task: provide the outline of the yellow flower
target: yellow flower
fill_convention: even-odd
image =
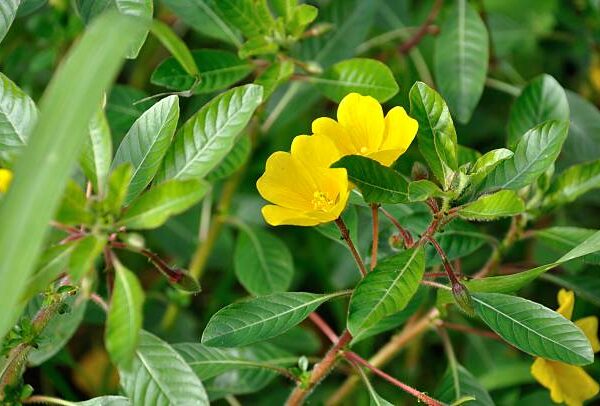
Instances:
[[[332,221],[338,218],[345,207],[349,196],[349,185],[346,170],[342,168],[333,169],[328,166],[339,158],[339,153],[331,141],[325,138],[303,135],[295,138],[292,144],[291,153],[279,151],[272,154],[267,160],[265,172],[257,182],[257,188],[262,197],[273,204],[267,205],[262,208],[263,217],[271,225],[288,225],[311,226]]]
[[[11,171],[7,169],[4,169],[0,168],[0,193],[5,193],[7,192],[13,177],[13,175]]]
[[[537,381],[550,390],[551,399],[557,403],[565,403],[570,406],[581,406],[584,401],[593,397],[599,392],[600,388],[597,382],[585,372],[583,368],[555,361],[548,360],[537,357],[531,368],[532,374]],[[591,343],[592,349],[597,353],[600,349],[600,343],[597,336],[598,328],[598,319],[594,316],[590,316],[574,322],[584,333]],[[574,292],[561,289],[558,294],[559,309],[556,311],[566,318],[571,319],[574,305]]]
[[[382,108],[378,101],[372,97],[354,93],[350,93],[343,98],[337,110],[337,121],[323,116],[313,121],[312,125],[313,137],[323,136],[329,138],[335,145],[340,152],[341,156],[350,155],[362,155],[378,161],[383,165],[390,166],[402,154],[408,149],[416,134],[418,127],[417,121],[407,115],[406,111],[401,107],[394,107],[384,116]]]

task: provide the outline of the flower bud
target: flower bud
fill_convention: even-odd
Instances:
[[[415,161],[412,168],[411,175],[412,179],[415,180],[424,180],[429,178],[429,172],[427,167],[421,163],[417,161]]]
[[[475,317],[475,312],[472,299],[470,294],[467,288],[462,284],[457,282],[452,285],[452,292],[455,302],[462,311],[467,315],[471,317]]]

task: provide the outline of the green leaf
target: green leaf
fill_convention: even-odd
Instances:
[[[94,262],[101,253],[107,241],[106,235],[95,235],[91,234],[77,241],[77,243],[73,251],[70,256],[69,263],[69,274],[73,283],[77,283],[87,273],[89,273],[94,264]]]
[[[391,71],[386,65],[379,61],[371,59],[361,58],[355,58],[342,61],[334,65],[328,69],[320,76],[312,77],[310,81],[315,84],[320,91],[327,97],[338,104],[348,93],[355,92],[365,96],[371,96],[381,102],[385,102],[395,95],[399,89],[395,79]]]
[[[127,269],[117,261],[115,261],[115,282],[106,322],[105,341],[106,348],[113,363],[122,367],[129,367],[134,355],[139,342],[140,334],[142,328],[144,293],[141,285],[134,273]]]
[[[205,181],[187,180],[183,181],[177,180],[170,180],[152,188],[133,201],[125,213],[120,220],[118,224],[131,229],[150,229],[159,227],[167,221],[169,217],[183,212],[195,204],[199,202],[208,190],[208,185]]]
[[[574,291],[576,297],[588,301],[596,306],[600,307],[600,278],[597,278],[596,270],[592,270],[587,272],[582,272],[575,275],[570,275],[566,274],[562,275],[551,274],[547,273],[541,276],[541,279],[548,281],[566,289]]]
[[[218,39],[234,45],[238,47],[242,45],[236,30],[228,25],[217,11],[216,4],[217,0],[163,0],[162,2],[168,7],[180,18],[193,29],[202,34],[209,37]]]
[[[273,54],[278,51],[278,45],[270,39],[266,37],[262,36],[258,36],[250,39],[244,43],[238,52],[238,57],[245,59],[249,58],[253,56]]]
[[[170,27],[158,20],[153,20],[151,27],[151,32],[156,36],[166,49],[172,54],[174,58],[187,74],[195,78],[199,77],[200,73],[197,65],[190,51],[187,46],[173,31]]]
[[[600,188],[600,159],[592,162],[572,166],[555,178],[551,184],[542,203],[542,207],[550,208],[566,204],[574,201],[580,196],[594,189]]]
[[[157,182],[172,179],[202,178],[221,162],[222,160],[232,148],[237,136],[247,124],[262,100],[262,87],[251,84],[234,88],[216,97],[204,106],[185,123],[176,136],[164,159],[163,164],[157,175]]]
[[[121,396],[115,396],[109,395],[107,396],[103,396],[90,399],[86,401],[79,402],[73,403],[73,405],[88,406],[130,406],[131,404],[128,398]]]
[[[292,10],[290,18],[286,20],[285,28],[292,36],[297,38],[301,36],[305,30],[307,26],[311,23],[317,18],[319,10],[317,7],[306,4],[297,4]]]
[[[242,135],[237,141],[232,149],[225,157],[218,166],[213,169],[206,177],[206,180],[211,183],[227,178],[235,173],[243,167],[250,157],[251,149],[251,142],[249,137]]]
[[[472,186],[476,186],[482,182],[487,176],[499,163],[512,157],[515,154],[510,150],[503,148],[492,150],[477,159],[470,171],[470,182]]]
[[[366,203],[404,203],[408,202],[407,188],[409,183],[397,172],[390,168],[383,165],[376,161],[362,156],[354,155],[350,155],[342,158],[331,166],[335,168],[345,168],[348,173],[348,179],[356,185],[361,192]]]
[[[94,223],[94,215],[88,208],[88,202],[84,191],[76,182],[71,179],[68,182],[63,194],[63,198],[55,215],[54,219],[60,223],[67,225],[82,225],[80,224],[90,225]]]
[[[476,399],[466,404],[476,406],[494,406],[495,404],[487,391],[467,369],[460,365],[458,365],[459,392],[457,397],[456,389],[454,386],[452,373],[449,367],[440,381],[434,394],[434,398],[444,403],[449,404],[460,398],[467,396],[471,396]]]
[[[442,97],[434,90],[422,82],[416,82],[409,92],[411,116],[415,118],[419,124],[417,136],[420,151],[434,175],[442,185],[444,190],[449,189],[454,173],[458,168],[457,155],[457,138],[455,128],[447,106]]]
[[[267,100],[278,87],[289,79],[294,72],[294,66],[292,61],[286,59],[282,61],[276,61],[261,73],[256,79],[254,83],[263,86],[264,92],[263,100]]]
[[[523,90],[517,98],[511,108],[508,125],[508,135],[507,144],[509,148],[514,149],[520,140],[520,137],[530,129],[548,120],[554,120],[569,121],[569,107],[566,95],[564,90],[558,82],[551,75],[543,74],[533,79]]]
[[[454,4],[440,29],[440,35],[436,38],[434,58],[434,71],[440,92],[446,99],[454,116],[462,123],[468,123],[476,107],[483,92],[488,67],[489,51],[489,40],[487,30],[477,11],[465,0],[460,0]]]
[[[466,256],[472,253],[482,246],[485,242],[494,243],[494,238],[482,232],[474,225],[466,221],[460,219],[456,219],[448,224],[440,231],[435,234],[436,239],[446,254],[449,260],[452,260]],[[426,264],[430,266],[441,264],[441,260],[433,247],[429,245],[426,249]]]
[[[237,278],[250,294],[258,296],[285,291],[290,287],[294,271],[292,256],[288,248],[281,240],[264,230],[254,227],[245,226],[240,228],[241,232],[237,240],[234,253],[234,267]]]
[[[113,87],[110,92],[106,107],[106,115],[112,131],[115,136],[119,139],[125,134],[139,117],[148,109],[152,106],[151,100],[141,101],[149,96],[148,94],[134,87],[116,84]]]
[[[598,230],[574,227],[562,226],[557,226],[533,231],[538,240],[561,254],[563,254],[577,247],[595,234]],[[585,262],[592,264],[600,265],[600,253],[596,254],[591,254],[587,255],[582,258]]]
[[[119,369],[121,384],[124,391],[130,399],[133,405],[149,405],[164,406],[185,404],[204,405],[209,405],[209,401],[202,383],[178,352],[165,342],[152,334],[142,330],[139,337],[139,343],[130,370]]]
[[[109,125],[106,116],[100,109],[90,122],[89,126],[88,137],[84,145],[80,158],[80,166],[87,179],[91,181],[95,190],[100,196],[104,195],[112,157],[112,139]]]
[[[372,272],[368,273],[357,285],[350,300],[348,320],[348,328],[352,335],[356,335],[372,326],[385,317],[403,310],[417,290],[423,275],[425,266],[424,250],[420,247],[415,249],[410,249],[381,261]]]
[[[86,136],[89,122],[97,110],[106,89],[115,76],[130,42],[129,38],[134,37],[144,30],[144,26],[130,18],[108,13],[101,17],[84,32],[74,47],[63,59],[63,63],[47,87],[40,104],[40,117],[34,129],[28,146],[15,164],[15,178],[8,193],[4,196],[0,211],[2,226],[0,230],[0,251],[3,257],[0,266],[0,308],[3,312],[0,318],[0,337],[5,335],[14,318],[11,312],[20,297],[42,247],[48,225],[57,206]]]
[[[562,153],[561,159],[568,163],[577,163],[600,159],[600,112],[596,106],[576,93],[567,90],[566,92],[569,105],[570,115],[570,123],[569,136],[565,142]]]
[[[0,149],[5,150],[12,150],[24,147],[33,128],[37,121],[38,112],[35,104],[32,99],[7,77],[0,72]],[[1,11],[3,6],[0,4],[0,21],[2,15]],[[10,2],[15,0],[8,0]]]
[[[238,28],[242,32],[246,38],[252,38],[263,34],[267,34],[274,25],[274,21],[268,10],[265,0],[220,0],[214,3],[220,13],[229,26]]]
[[[369,394],[369,406],[393,406],[393,404],[389,402],[378,394],[373,387],[368,377],[365,373],[360,365],[356,365],[355,368],[359,373],[366,387]]]
[[[408,184],[408,195],[409,201],[414,202],[419,202],[427,200],[431,197],[440,198],[447,198],[452,197],[452,194],[443,191],[434,183],[430,181],[426,180],[419,180],[417,181],[413,181]]]
[[[131,181],[132,171],[132,166],[128,163],[123,163],[112,170],[108,180],[108,186],[106,195],[102,203],[103,211],[116,216],[121,212],[121,207],[123,206],[127,193],[128,187]]]
[[[179,105],[177,96],[169,96],[156,103],[135,122],[119,146],[112,164],[113,168],[123,163],[130,163],[134,168],[125,201],[127,205],[144,190],[150,183],[158,170],[164,156],[170,145],[176,129],[179,117]]]
[[[458,209],[458,214],[465,219],[477,221],[488,221],[503,217],[513,216],[525,211],[525,204],[515,191],[509,190],[503,190],[492,194],[481,196],[475,201],[465,204]]]
[[[227,88],[246,77],[252,70],[252,66],[249,62],[239,59],[237,55],[227,51],[206,49],[192,51],[192,58],[201,70],[201,81],[197,86],[193,88],[194,93],[210,93]],[[191,89],[197,80],[195,76],[189,74],[175,58],[168,58],[159,65],[152,74],[151,81],[154,84],[166,87],[174,90],[183,91]]]
[[[589,341],[581,330],[570,321],[558,313],[539,304],[520,297],[496,293],[476,293],[472,295],[476,313],[488,326],[508,342],[523,351],[532,355],[573,365],[585,365],[593,362],[594,356]]]
[[[482,186],[484,190],[507,189],[517,190],[531,184],[553,164],[560,152],[568,132],[568,122],[560,121],[548,121],[529,130],[517,144],[513,157],[502,161],[490,172]]]
[[[282,334],[302,321],[321,304],[329,300],[346,294],[346,292],[340,292],[328,294],[316,294],[300,292],[287,292],[285,293],[276,293],[266,296],[246,300],[231,304],[223,308],[211,317],[203,333],[201,342],[209,346],[222,347],[242,346],[265,340]]]
[[[298,357],[280,349],[271,344],[265,343],[260,343],[250,346],[238,348],[228,348],[222,349],[209,347],[199,343],[180,343],[173,346],[180,354],[183,358],[192,368],[198,377],[203,381],[233,370],[252,369],[264,369],[269,370],[288,366],[292,366],[297,363]]]
[[[9,30],[12,23],[17,13],[21,0],[4,0],[0,5],[0,43],[2,41]]]

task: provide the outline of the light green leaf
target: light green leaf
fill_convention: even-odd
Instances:
[[[368,377],[365,373],[360,365],[355,365],[355,369],[359,372],[363,382],[365,385],[369,394],[369,406],[393,406],[393,404],[389,402],[382,397],[376,392],[371,383]]]
[[[490,172],[501,162],[512,157],[514,153],[508,149],[500,148],[488,152],[479,158],[477,160],[470,171],[470,181],[471,185],[475,186],[481,183]]]
[[[107,396],[103,396],[90,399],[86,401],[72,403],[73,405],[88,406],[131,406],[130,400],[125,397],[121,396],[115,396],[109,395]]]
[[[178,353],[168,344],[154,335],[142,330],[139,337],[139,342],[130,370],[119,369],[121,384],[124,391],[130,399],[133,405],[151,405],[162,406],[190,404],[208,406],[209,401],[202,383],[191,368]]]
[[[417,137],[419,148],[429,167],[442,186],[445,191],[449,189],[454,173],[458,168],[457,155],[457,138],[455,128],[447,106],[442,97],[434,90],[422,82],[416,82],[409,92],[411,116],[419,122]]]
[[[108,180],[108,186],[106,194],[102,202],[102,205],[104,212],[111,214],[115,216],[119,214],[126,198],[128,187],[131,181],[132,172],[132,168],[131,164],[126,162],[113,169]]]
[[[187,74],[195,78],[199,77],[200,73],[197,65],[190,51],[187,46],[173,31],[170,27],[159,20],[154,20],[151,25],[151,32],[156,36],[166,49],[172,54],[174,58]]]
[[[0,265],[0,308],[2,312],[0,319],[0,336],[4,336],[14,319],[11,311],[20,297],[42,247],[48,224],[52,217],[85,139],[90,121],[99,106],[105,90],[116,74],[125,53],[130,44],[129,39],[138,35],[144,29],[143,25],[129,18],[111,13],[101,17],[86,30],[74,47],[63,59],[62,65],[47,87],[40,106],[41,113],[27,148],[23,152],[15,166],[15,178],[0,207],[0,217],[3,223],[0,229],[0,250],[3,256]]]
[[[246,38],[252,38],[264,34],[268,34],[275,22],[269,11],[265,0],[218,0],[214,4],[228,25],[238,28],[242,32]]]
[[[328,69],[320,76],[312,77],[310,81],[327,97],[338,104],[348,93],[355,92],[365,96],[372,96],[380,102],[385,102],[395,95],[399,89],[395,79],[391,71],[386,65],[379,61],[371,59],[361,58],[355,58],[342,61],[334,65]]]
[[[434,71],[440,92],[446,99],[454,116],[462,123],[467,123],[470,119],[483,91],[487,73],[489,54],[489,40],[487,30],[477,11],[465,0],[454,1],[450,12],[440,29],[440,34],[436,40],[434,58]]]
[[[416,181],[413,181],[408,184],[408,195],[409,201],[413,202],[417,202],[424,201],[431,197],[440,198],[447,198],[452,197],[452,194],[443,191],[434,183],[428,180],[420,180]]]
[[[121,219],[118,224],[133,229],[150,229],[159,227],[166,222],[168,218],[175,215],[183,212],[195,204],[198,203],[208,190],[208,184],[203,181],[187,180],[183,181],[177,180],[171,180],[154,187],[133,201]]]
[[[568,122],[560,121],[548,121],[529,130],[517,144],[513,157],[502,161],[490,172],[482,186],[484,190],[507,189],[517,190],[531,184],[553,164],[560,152],[568,132]]]
[[[490,221],[502,217],[512,216],[521,213],[525,210],[525,204],[515,191],[509,190],[504,190],[491,194],[481,196],[475,201],[465,204],[458,209],[458,214],[465,219],[477,221]]]
[[[375,161],[366,157],[354,155],[344,157],[331,166],[335,168],[345,168],[348,173],[348,179],[358,187],[367,203],[404,203],[408,202],[407,188],[408,186],[407,182],[398,172]]]
[[[22,0],[4,0],[0,5],[0,43],[2,41],[9,30],[16,15],[20,4]]]
[[[237,278],[250,294],[258,296],[285,291],[289,288],[293,277],[294,269],[292,256],[287,246],[279,239],[267,231],[254,227],[245,226],[240,228],[240,234],[237,240],[234,253],[234,267]]]
[[[278,87],[289,79],[294,72],[294,63],[287,59],[283,61],[277,61],[264,70],[256,79],[254,83],[263,86],[264,92],[263,99],[267,100]]]
[[[173,346],[190,366],[201,380],[205,380],[233,370],[252,369],[260,369],[271,370],[283,367],[291,366],[297,363],[298,357],[280,349],[272,344],[264,343],[260,343],[250,346],[238,348],[226,348],[222,349],[209,347],[199,343],[180,343]]]
[[[37,121],[38,112],[35,104],[32,99],[7,77],[0,72],[0,149],[5,150],[12,150],[24,147],[33,128]],[[0,21],[3,13],[0,12]],[[0,11],[3,6],[0,4]]]
[[[80,166],[87,179],[91,181],[95,190],[100,196],[104,195],[112,157],[112,138],[109,125],[105,113],[100,109],[90,122],[89,127],[88,137],[84,145],[80,158]]]
[[[157,175],[157,182],[172,179],[202,178],[221,162],[222,160],[232,148],[237,136],[243,129],[262,100],[262,87],[250,84],[234,88],[216,97],[204,106],[184,124],[177,134],[173,143],[167,152],[162,166]]]
[[[251,142],[249,137],[242,135],[236,142],[234,146],[217,167],[216,167],[206,176],[206,180],[211,183],[227,178],[235,173],[243,167],[250,157],[251,149]]]
[[[573,365],[585,365],[593,362],[594,356],[590,343],[582,331],[570,321],[558,313],[539,304],[520,297],[496,293],[473,293],[472,297],[476,313],[488,326],[508,342],[523,351],[532,355]]]
[[[237,55],[227,51],[206,49],[192,51],[192,57],[195,62],[202,72],[201,75],[201,82],[193,89],[194,93],[210,93],[227,88],[246,77],[252,70],[252,66],[249,62],[239,59]],[[183,91],[191,89],[197,80],[194,76],[189,74],[175,58],[168,58],[161,63],[152,74],[151,81],[154,84],[166,87],[174,90]]]
[[[106,322],[105,341],[106,348],[114,364],[126,369],[130,366],[138,344],[142,327],[144,294],[142,287],[134,273],[127,269],[117,261],[115,261],[115,282]]]
[[[523,90],[517,98],[511,108],[508,125],[508,135],[507,144],[509,148],[513,149],[518,143],[522,135],[532,128],[548,120],[555,120],[568,121],[569,117],[569,107],[566,95],[564,90],[558,82],[551,75],[543,74],[533,79]]]
[[[423,249],[421,247],[414,249],[410,249],[381,261],[374,270],[366,275],[357,285],[350,300],[348,320],[348,328],[352,335],[356,335],[372,326],[385,317],[403,310],[417,290],[425,269],[425,258]]]
[[[119,146],[112,164],[113,168],[123,163],[129,163],[134,167],[125,202],[126,205],[139,195],[151,182],[158,169],[175,133],[179,116],[179,105],[177,96],[169,96],[156,103],[135,122]]]
[[[103,249],[106,244],[107,240],[106,236],[91,234],[79,240],[78,240],[74,249],[69,258],[69,274],[73,283],[77,283],[85,274],[89,273],[97,257],[101,254]]]
[[[274,42],[266,37],[262,36],[258,36],[252,38],[245,42],[239,50],[238,55],[240,58],[247,59],[253,56],[273,54],[278,51],[278,45]]]
[[[550,208],[566,204],[574,201],[580,196],[594,189],[600,188],[600,160],[596,160],[588,163],[575,165],[570,167],[555,178],[551,184],[542,203],[543,208]]]
[[[294,37],[300,37],[303,33],[308,25],[314,21],[317,18],[319,10],[317,7],[311,5],[305,4],[297,4],[292,10],[291,16],[286,22],[285,27],[286,31],[290,33]]]
[[[54,219],[60,223],[67,225],[92,225],[95,220],[94,214],[92,212],[88,207],[88,202],[84,191],[76,182],[70,179],[63,193],[63,198],[55,215]]]
[[[316,294],[300,292],[287,292],[285,293],[275,293],[270,295],[242,301],[226,306],[213,315],[203,333],[201,342],[205,345],[219,347],[227,347],[242,346],[265,340],[282,334],[302,321],[321,304],[332,299],[346,294],[346,292],[340,292],[328,294]]]
[[[451,369],[447,369],[444,375],[439,382],[436,390],[434,394],[434,398],[444,403],[449,404],[462,397],[467,396],[471,396],[476,399],[466,404],[476,406],[494,406],[495,404],[487,391],[467,369],[458,364],[459,394],[457,396],[453,381]]]

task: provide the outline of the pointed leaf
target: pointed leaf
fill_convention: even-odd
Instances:
[[[126,162],[113,169],[109,177],[107,191],[102,203],[104,211],[113,215],[118,215],[121,211],[123,205],[127,194],[128,187],[131,181],[132,171],[132,165]]]
[[[546,193],[546,196],[542,204],[546,208],[550,208],[566,204],[574,201],[580,196],[594,189],[600,188],[600,160],[572,166],[555,178]]]
[[[481,183],[490,172],[501,162],[512,157],[515,154],[510,150],[504,148],[500,148],[488,152],[479,158],[477,160],[470,171],[470,181],[471,185],[476,186]]]
[[[5,150],[11,150],[20,148],[26,145],[29,136],[37,120],[38,111],[35,104],[31,98],[19,88],[7,77],[0,72],[0,149]],[[5,6],[0,5],[0,22],[2,16],[1,9]]]
[[[175,133],[179,116],[179,105],[177,96],[169,96],[156,103],[139,118],[133,125],[122,141],[116,153],[112,166],[115,167],[126,162],[132,165],[133,171],[126,198],[125,204],[129,203],[143,191],[150,183],[158,169]]]
[[[80,160],[80,166],[87,179],[91,181],[96,192],[101,196],[105,194],[106,182],[109,174],[112,157],[112,138],[109,125],[106,116],[103,111],[99,111],[92,119],[89,125],[88,137],[84,145]]]
[[[159,40],[165,48],[167,48],[174,58],[187,74],[196,79],[200,74],[198,67],[190,51],[184,41],[177,36],[169,26],[159,20],[154,20],[151,25],[151,31]]]
[[[246,38],[250,38],[258,36],[262,34],[268,34],[275,22],[268,9],[265,0],[220,0],[214,3],[221,16],[222,16],[229,26],[236,27],[243,33]]]
[[[85,274],[89,273],[94,264],[94,262],[101,253],[107,241],[106,235],[97,235],[91,234],[79,240],[78,240],[75,248],[70,256],[69,263],[69,274],[73,283],[77,283]]]
[[[451,404],[458,399],[467,396],[476,399],[467,403],[468,405],[477,406],[494,406],[495,404],[488,392],[467,369],[460,365],[458,365],[459,392],[457,397],[456,389],[454,385],[452,373],[450,369],[447,370],[439,383],[434,395],[434,398],[446,404]]]
[[[223,308],[213,315],[205,329],[202,336],[202,343],[209,346],[224,347],[242,346],[265,340],[282,334],[302,321],[321,304],[329,300],[347,294],[345,292],[326,294],[316,294],[300,292],[288,292],[286,293],[278,293],[234,303]]]
[[[408,184],[408,195],[409,201],[413,202],[417,202],[424,201],[432,197],[439,198],[447,198],[452,197],[452,194],[443,191],[434,183],[428,180],[419,180],[417,181],[413,181]]]
[[[577,247],[595,234],[598,230],[574,227],[562,226],[557,226],[544,229],[534,230],[535,236],[546,245],[562,254],[563,254]],[[600,265],[600,253],[595,253],[584,256],[582,260],[588,263],[593,264]]]
[[[479,221],[488,221],[503,217],[513,216],[525,211],[525,205],[522,199],[513,190],[504,190],[491,194],[482,196],[475,201],[465,204],[458,209],[458,214],[465,219]]]

